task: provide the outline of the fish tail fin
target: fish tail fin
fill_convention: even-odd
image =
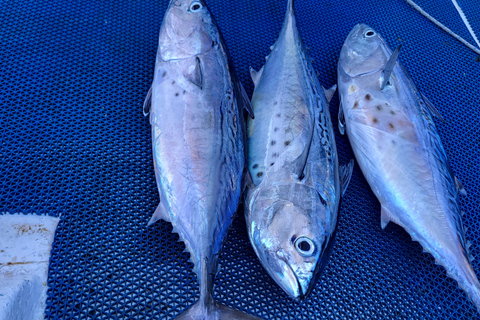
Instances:
[[[240,311],[233,309],[222,304],[212,299],[211,299],[205,304],[199,301],[191,307],[185,311],[175,318],[175,320],[261,320],[261,318],[256,317]]]
[[[470,300],[475,306],[480,313],[480,284],[470,263],[468,263],[467,267],[463,276],[458,279],[456,279],[460,288],[464,290]],[[449,276],[455,279],[450,273]]]
[[[293,15],[294,11],[294,0],[288,0],[287,11],[287,13],[292,13]]]

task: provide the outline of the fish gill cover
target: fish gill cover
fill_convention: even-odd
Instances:
[[[160,25],[167,5],[166,1],[19,1],[5,3],[0,12],[0,193],[0,213],[21,212],[62,216],[53,246],[48,281],[46,319],[171,319],[193,304],[198,299],[198,287],[189,258],[170,224],[162,221],[146,229],[146,225],[159,200],[154,176],[149,122],[142,114],[142,103],[152,80]],[[248,241],[242,207],[234,221],[222,250],[214,295],[221,303],[267,319],[480,319],[479,315],[457,284],[400,227],[390,224],[385,231],[380,228],[380,207],[357,166],[341,207],[337,237],[331,258],[312,295],[301,303],[290,300],[263,270]],[[327,87],[335,84],[338,55],[345,38],[355,23],[364,22],[380,32],[391,48],[403,43],[401,59],[418,86],[437,107],[447,122],[437,127],[453,169],[469,194],[460,200],[473,256],[480,257],[480,225],[478,221],[480,189],[480,116],[479,101],[480,63],[473,52],[439,29],[401,0],[385,2],[359,0],[346,2],[297,0],[295,4],[297,23],[322,84]],[[259,69],[280,31],[285,10],[285,1],[229,1],[209,0],[208,4],[224,36],[238,74],[250,96],[254,89],[247,70],[249,66]],[[449,1],[415,1],[432,15],[466,39],[471,36]],[[474,0],[459,1],[475,32],[480,34],[480,7]],[[347,138],[340,135],[334,124],[340,162],[345,163],[353,157]],[[329,108],[334,119],[338,111],[338,98],[336,94]],[[480,262],[476,259],[472,265],[478,274]]]

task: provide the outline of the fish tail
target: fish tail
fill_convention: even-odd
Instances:
[[[459,285],[467,294],[467,295],[471,301],[476,307],[479,312],[480,312],[480,284],[472,269],[470,268],[469,268],[471,272],[466,279],[461,279],[463,280],[458,281]]]
[[[293,15],[294,11],[294,0],[288,0],[287,10],[287,14],[290,13],[292,13]]]
[[[207,302],[203,303],[199,301],[191,307],[181,314],[174,319],[176,320],[260,320],[262,319],[248,314],[228,307],[212,299]]]

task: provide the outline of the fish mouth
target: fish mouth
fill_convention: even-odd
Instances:
[[[282,258],[281,260],[284,265],[283,269],[284,273],[282,273],[277,277],[278,273],[273,277],[279,285],[289,296],[295,300],[300,301],[306,297],[305,293],[306,291],[299,278],[292,268],[286,260]]]

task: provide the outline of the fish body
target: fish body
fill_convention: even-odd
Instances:
[[[326,97],[300,39],[295,20],[292,1],[290,0],[281,32],[264,66],[258,72],[250,70],[256,87],[251,101],[256,118],[248,120],[248,169],[253,181],[247,192],[245,210],[249,239],[264,268],[291,298],[301,299],[311,292],[328,259],[334,237],[341,192],[341,182],[334,136]],[[330,99],[334,88],[327,93]]]
[[[403,227],[411,236],[413,240],[420,242],[424,249],[433,255],[437,263],[445,267],[449,276],[455,279],[478,308],[480,304],[480,286],[472,267],[458,202],[458,192],[465,192],[450,168],[447,157],[432,119],[432,114],[438,113],[417,89],[407,72],[400,63],[391,59],[391,51],[377,32],[364,24],[359,24],[351,31],[344,44],[340,56],[338,67],[338,86],[341,99],[341,108],[340,127],[344,125],[358,163],[370,186],[381,204],[381,222],[384,229],[390,220]],[[385,79],[388,62],[395,62],[389,79]],[[383,82],[385,87],[381,89]]]
[[[248,101],[243,96],[243,88],[237,79],[231,65],[226,47],[214,21],[203,1],[181,0],[171,0],[161,27],[153,83],[144,106],[144,112],[150,114],[155,172],[160,198],[160,203],[149,224],[161,219],[171,222],[189,252],[200,287],[200,301],[177,318],[182,319],[259,319],[223,306],[212,299],[213,281],[217,268],[218,255],[237,206],[242,189],[242,179],[245,163],[245,129],[243,109]]]

